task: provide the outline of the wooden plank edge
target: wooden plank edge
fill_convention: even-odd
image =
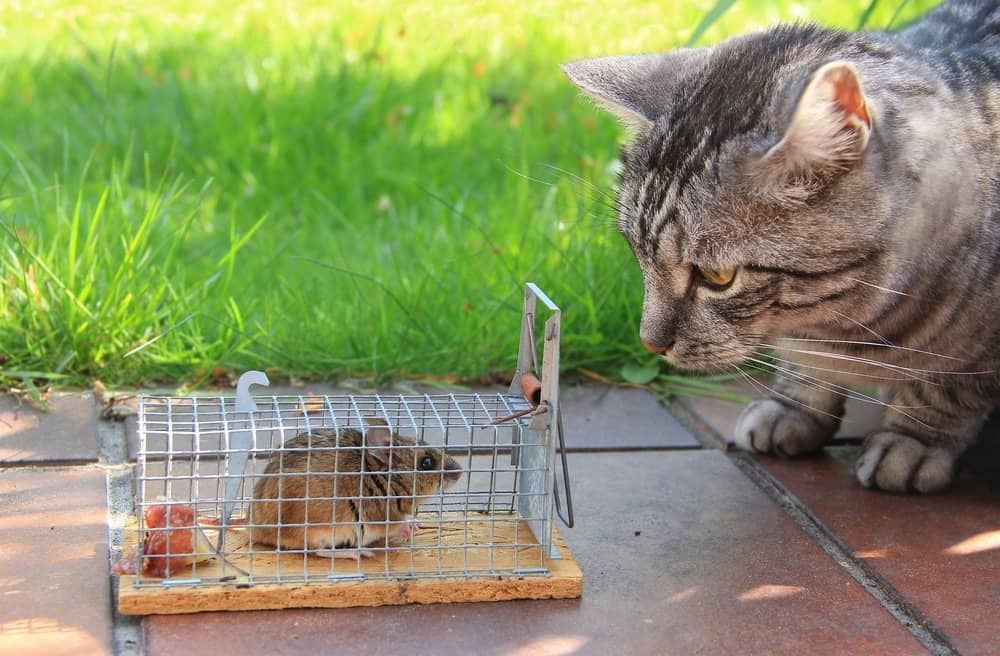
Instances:
[[[260,584],[244,588],[233,585],[217,585],[168,588],[133,588],[127,585],[119,585],[118,610],[125,615],[175,614],[214,611],[256,610],[290,608],[334,608],[389,605],[501,601],[521,599],[569,599],[582,597],[583,574],[562,538],[554,529],[553,539],[564,558],[548,561],[551,573],[546,576],[454,577],[415,579],[401,581],[383,580],[337,581],[303,584]]]
[[[389,605],[499,601],[521,599],[560,599],[577,598],[582,595],[582,578],[529,578],[471,579],[442,578],[433,580],[336,582],[303,585],[265,584],[243,589],[234,587],[142,589],[119,594],[119,612],[126,615],[172,614],[212,611],[256,610],[291,608],[335,608]]]

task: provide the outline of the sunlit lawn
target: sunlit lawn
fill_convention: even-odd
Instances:
[[[535,281],[565,308],[562,365],[617,377],[625,364],[646,362],[636,337],[642,290],[639,272],[613,226],[605,194],[611,193],[620,129],[565,82],[557,63],[592,55],[665,50],[685,43],[714,5],[710,2],[329,2],[158,2],[122,4],[92,1],[6,2],[0,12],[0,374],[10,386],[28,382],[139,384],[165,379],[201,382],[213,371],[264,368],[279,375],[468,378],[509,371],[514,363],[523,282]],[[858,2],[738,2],[699,38],[702,44],[788,18],[854,28],[869,4]],[[872,25],[888,25],[899,3],[881,2],[868,19]],[[913,1],[895,19],[898,23],[934,3]]]

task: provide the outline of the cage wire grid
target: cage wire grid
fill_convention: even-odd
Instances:
[[[534,302],[540,292],[530,284],[526,292],[517,374],[541,369],[543,409],[512,386],[508,394],[456,393],[409,395],[363,394],[249,396],[249,383],[267,383],[260,372],[244,374],[235,397],[217,396],[189,397],[141,396],[138,411],[139,447],[136,484],[139,552],[149,537],[161,532],[166,539],[163,557],[179,564],[162,576],[148,576],[140,566],[131,583],[136,588],[225,583],[248,586],[260,583],[302,583],[365,579],[397,580],[447,577],[545,576],[547,558],[558,557],[551,536],[555,476],[552,419],[557,401],[558,330],[545,329],[545,359],[539,364],[535,349]],[[358,450],[338,437],[333,444],[288,445],[295,436],[327,431],[340,436],[353,432],[360,440],[361,454],[383,452],[413,465],[381,471],[365,470],[366,454],[357,471],[342,471],[337,464],[331,492],[311,483],[330,471],[312,464],[330,455],[339,464]],[[309,532],[330,528],[355,535],[385,534],[368,544],[358,544],[367,554],[331,542],[325,550],[306,543],[279,547],[256,540],[261,531],[292,528]],[[304,473],[285,464],[304,455],[310,482],[302,495],[283,495],[278,485],[278,518],[264,522],[253,519],[254,488],[267,477],[285,484]],[[281,515],[288,502],[351,507],[350,519],[341,519],[342,510],[331,511],[324,527],[311,520],[290,521]],[[419,489],[416,462],[429,446],[457,462],[461,477],[447,486],[444,460],[420,472],[419,481],[433,481],[429,489]],[[374,419],[382,421],[394,436],[387,445],[373,443]],[[166,525],[148,525],[146,514],[158,508],[167,514]],[[170,513],[191,510],[196,519],[173,525]],[[386,504],[372,513],[357,512],[362,502]],[[178,529],[190,532],[190,544],[171,538]],[[278,464],[277,471],[264,472],[269,462]]]

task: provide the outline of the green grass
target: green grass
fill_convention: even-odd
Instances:
[[[595,110],[561,75],[558,62],[593,55],[670,49],[693,38],[704,44],[784,19],[812,20],[847,28],[906,20],[934,3],[889,1],[732,3],[718,2],[599,3],[588,0],[525,2],[304,2],[262,0],[237,9],[237,3],[175,0],[125,4],[78,0],[0,4],[0,98],[0,379],[13,384],[147,384],[160,380],[202,381],[214,371],[262,368],[286,376],[477,377],[511,370],[516,349],[522,284],[534,280],[564,308],[562,365],[617,375],[623,363],[646,362],[636,338],[642,291],[640,276],[606,206],[621,131],[613,119]]]

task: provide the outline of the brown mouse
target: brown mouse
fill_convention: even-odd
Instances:
[[[288,549],[306,549],[318,555],[332,558],[347,557],[355,559],[374,556],[373,552],[363,548],[377,544],[385,546],[392,537],[410,537],[418,525],[411,517],[423,497],[435,495],[461,478],[461,468],[455,460],[438,449],[392,433],[384,419],[368,419],[365,435],[357,428],[319,429],[297,435],[284,443],[283,449],[273,454],[254,488],[249,517],[253,541]]]

